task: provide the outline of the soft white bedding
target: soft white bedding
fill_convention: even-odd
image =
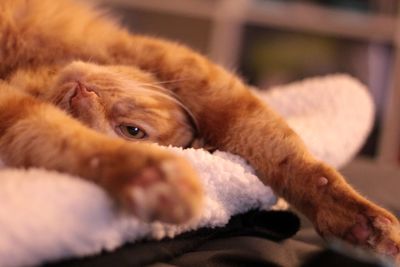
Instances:
[[[274,204],[276,199],[269,187],[264,186],[252,173],[252,169],[240,158],[224,152],[216,152],[212,155],[202,150],[171,148],[165,148],[186,157],[198,172],[206,192],[206,198],[201,218],[186,225],[175,226],[158,223],[144,224],[133,217],[116,213],[112,203],[105,193],[97,186],[81,179],[64,174],[38,169],[25,170],[8,168],[0,165],[0,260],[1,266],[35,265],[45,261],[94,254],[104,250],[112,250],[125,243],[144,238],[160,239],[166,236],[172,237],[182,232],[203,227],[213,227],[225,225],[231,216],[255,208],[269,208]],[[257,94],[286,118],[288,122],[302,138],[314,155],[338,168],[350,160],[360,148],[372,126],[374,111],[371,99],[363,85],[349,76],[341,75],[332,75],[324,77],[309,79]]]

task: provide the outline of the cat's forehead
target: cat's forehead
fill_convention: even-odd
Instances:
[[[153,108],[153,105],[149,105],[144,99],[129,97],[125,98],[121,98],[112,103],[111,112],[110,112],[113,117],[129,117],[133,115],[137,115],[138,113],[139,112],[144,113],[148,115],[154,115],[156,110],[158,110]]]
[[[169,121],[174,118],[178,120],[180,119],[184,119],[185,113],[181,106],[169,98],[167,97],[161,97],[161,95],[153,94],[144,94],[136,95],[134,92],[133,95],[126,97],[115,97],[114,101],[108,99],[108,104],[110,108],[109,116],[113,118],[129,117],[132,118],[151,118],[164,119]]]

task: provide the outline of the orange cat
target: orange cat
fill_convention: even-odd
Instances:
[[[129,142],[116,137],[183,146],[203,145],[213,147],[240,155],[254,167],[261,179],[308,217],[322,236],[335,236],[356,244],[399,259],[400,237],[399,221],[393,215],[357,194],[335,170],[313,158],[298,137],[281,118],[255,97],[240,79],[187,48],[174,43],[128,33],[99,11],[68,0],[1,0],[0,5],[0,78],[4,80],[0,84],[0,153],[7,164],[20,167],[36,166],[71,173],[98,183],[126,210],[148,220],[158,219],[169,222],[183,222],[198,214],[202,193],[196,175],[184,159],[158,149],[147,142]]]

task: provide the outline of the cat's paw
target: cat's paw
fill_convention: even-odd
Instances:
[[[203,190],[197,174],[186,159],[160,148],[154,144],[127,142],[123,140],[109,138],[102,136],[96,136],[96,138],[88,139],[81,150],[77,159],[79,168],[73,173],[85,178],[94,181],[107,191],[116,204],[117,208],[125,212],[136,215],[140,219],[150,222],[156,220],[169,223],[184,223],[200,214],[203,202]]]
[[[107,139],[102,146],[89,156],[88,163],[83,166],[89,166],[89,176],[100,184],[112,197],[123,211],[134,214],[140,219],[148,222],[157,220],[169,223],[181,223],[186,222],[199,214],[202,206],[203,193],[201,184],[196,173],[187,161],[183,158],[159,149],[153,145],[129,143],[117,140],[111,142]]]
[[[356,215],[355,223],[348,230],[343,237],[346,240],[354,244],[363,246],[372,250],[380,254],[394,258],[394,260],[400,263],[400,225],[397,219],[390,214],[383,213],[379,211],[374,211],[370,210]]]
[[[388,256],[398,263],[400,263],[400,224],[397,218],[387,211],[363,199],[357,197],[352,200],[351,205],[341,205],[339,201],[335,206],[327,207],[319,211],[316,217],[315,224],[318,232],[324,237],[329,237],[334,236],[347,241],[357,246],[365,248],[382,255]]]
[[[152,221],[157,220],[169,223],[183,223],[198,215],[202,204],[202,190],[196,175],[185,160],[178,158],[171,158],[161,161],[156,165],[144,167],[137,175],[133,176],[128,184],[126,184],[122,191],[122,203],[127,210],[132,212],[142,220],[147,221]]]

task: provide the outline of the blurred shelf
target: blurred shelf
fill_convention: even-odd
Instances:
[[[396,18],[388,15],[371,14],[334,8],[330,8],[308,3],[286,2],[251,0],[245,0],[243,8],[239,10],[242,14],[238,16],[236,9],[234,15],[242,20],[243,24],[247,23],[259,26],[267,26],[293,30],[317,32],[323,34],[329,34],[342,37],[356,38],[387,42],[393,42],[396,28]],[[168,0],[168,4],[163,0],[102,0],[103,2],[115,4],[133,8],[158,12],[162,12],[177,15],[199,17],[209,19],[230,18],[230,10],[221,10],[221,3],[226,0]],[[237,0],[229,1],[236,4]]]
[[[218,1],[210,0],[184,0],[186,1],[178,0],[115,0],[98,0],[100,1],[109,4],[117,5],[130,8],[152,11],[156,12],[167,13],[177,15],[189,16],[194,17],[209,18],[212,16],[214,8],[217,5]]]
[[[247,20],[250,23],[262,26],[269,26],[301,31],[307,31],[344,37],[370,40],[384,42],[393,42],[396,31],[396,18],[388,15],[371,14],[359,12],[319,6],[311,4],[294,2],[258,1],[252,1],[252,5],[250,5]]]
[[[395,16],[371,13],[324,6],[304,2],[261,0],[132,0],[97,0],[109,5],[119,6],[124,9],[141,10],[162,13],[179,16],[199,18],[207,20],[211,23],[210,37],[208,43],[208,53],[210,58],[229,69],[235,69],[239,61],[239,53],[243,40],[243,30],[246,25],[297,32],[314,34],[365,41],[370,44],[379,43],[393,45],[395,57],[389,67],[391,69],[390,80],[391,85],[387,88],[384,116],[377,159],[398,165],[400,144],[400,78],[397,77],[400,72],[400,20],[399,15]]]
[[[400,49],[398,46],[395,52],[394,59],[391,76],[391,84],[387,93],[386,106],[380,140],[378,156],[378,160],[381,162],[388,162],[394,164],[400,164],[400,79],[399,75],[400,71]]]

